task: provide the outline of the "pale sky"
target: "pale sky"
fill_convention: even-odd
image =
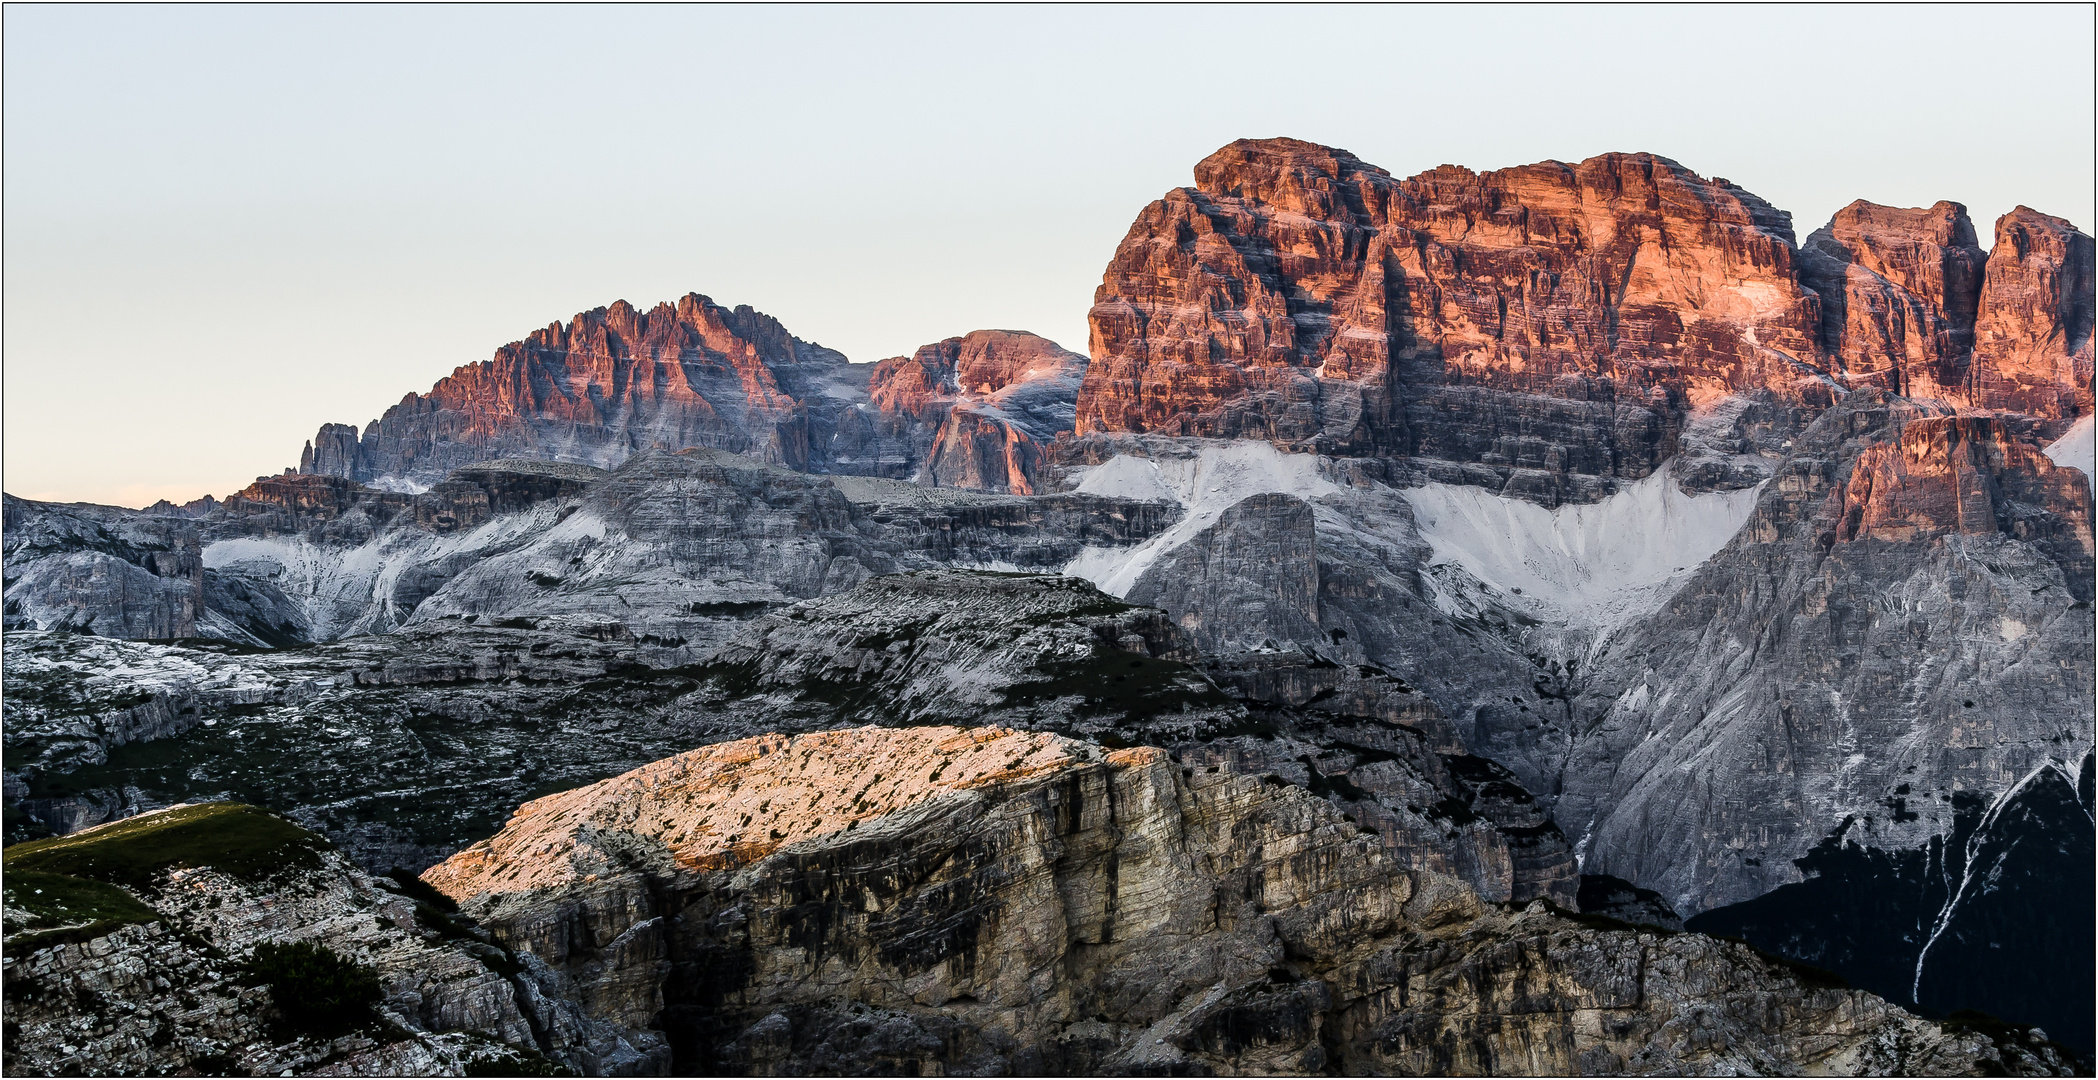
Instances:
[[[1900,206],[1966,202],[1986,245],[1994,219],[2020,202],[2090,229],[2094,214],[2092,7],[1202,7],[1122,8],[23,7],[4,9],[4,489],[22,497],[137,504],[228,492],[290,464],[321,422],[368,423],[395,401],[536,328],[621,298],[643,307],[693,291],[774,314],[794,333],[869,362],[977,328],[1029,329],[1083,351],[1086,308],[1117,242],[1147,202],[1190,181],[1193,163],[1234,138],[1288,135],[1346,148],[1402,177],[1448,162],[1479,169],[1647,150],[1739,184],[1792,213],[1801,238],[1855,197]]]

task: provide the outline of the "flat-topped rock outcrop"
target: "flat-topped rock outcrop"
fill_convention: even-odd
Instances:
[[[1070,1073],[1199,1072],[1536,1074],[1774,1072],[1962,1074],[2065,1067],[2036,1042],[2006,1044],[1916,1018],[1865,993],[1822,985],[1739,944],[1618,924],[1586,925],[1536,905],[1495,908],[1449,877],[1401,869],[1378,838],[1308,793],[1215,766],[1184,765],[1157,748],[1119,749],[997,729],[919,728],[771,736],[695,751],[589,787],[528,803],[502,832],[424,874],[509,947],[532,953],[576,980],[589,1016],[631,1028],[659,1024],[671,1039],[676,1069],[758,1075],[885,1071]]]

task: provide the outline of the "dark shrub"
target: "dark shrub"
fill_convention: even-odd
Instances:
[[[257,946],[245,967],[252,983],[268,985],[284,1026],[291,1033],[329,1038],[344,1034],[375,1021],[373,1006],[383,996],[375,969],[344,957],[330,949],[307,941],[282,945],[266,943]]]

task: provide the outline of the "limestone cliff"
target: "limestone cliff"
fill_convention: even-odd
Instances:
[[[2066,221],[2020,207],[1998,220],[1992,246],[1984,256],[1963,205],[1943,201],[1927,209],[1896,209],[1859,201],[1845,208],[1805,243],[1800,261],[1801,281],[1821,294],[1823,342],[1842,381],[1979,408],[2005,410],[2060,421],[2091,414],[2092,405],[2093,240]]]
[[[410,394],[361,433],[342,425],[325,426],[303,454],[299,471],[415,490],[442,479],[454,468],[491,458],[529,457],[609,467],[648,446],[713,447],[807,469],[812,451],[825,444],[837,411],[862,395],[843,355],[794,337],[774,319],[748,307],[725,308],[696,293],[642,312],[622,300],[546,327],[500,349],[492,360],[461,367],[426,394]]]
[[[1944,201],[1925,209],[1897,209],[1859,200],[1845,207],[1803,244],[1799,263],[1802,283],[1815,290],[1822,300],[1822,346],[1830,356],[1840,357],[1842,378],[1851,385],[1872,385],[1897,393],[1928,397],[1965,397],[1985,256],[1963,205]]]
[[[1574,165],[1552,162],[1481,174],[1450,165],[1403,181],[1342,151],[1289,139],[1236,141],[1196,166],[1194,187],[1173,191],[1140,214],[1106,271],[1091,313],[1093,358],[1079,402],[1078,432],[1135,432],[1272,439],[1332,453],[1409,455],[1517,469],[1636,479],[1674,451],[1683,410],[1750,389],[1823,401],[1818,297],[1798,283],[1789,217],[1725,180],[1707,180],[1662,157],[1613,153]]]
[[[1398,460],[1407,479],[1461,480],[1552,501],[1597,499],[1696,445],[1695,416],[1735,398],[1758,414],[1723,440],[1729,453],[1773,453],[1850,387],[1873,387],[2061,421],[2090,413],[2091,239],[2065,221],[2021,208],[2002,219],[1986,257],[1962,206],[1947,202],[1909,211],[1857,201],[1796,248],[1789,216],[1734,185],[1649,154],[1616,154],[1478,173],[1448,165],[1401,181],[1341,150],[1291,139],[1238,140],[1196,165],[1194,186],[1172,191],[1139,214],[1105,271],[1090,315],[1093,357],[1078,402],[1076,459],[1092,464],[1116,433],[1262,439],[1323,453]]]
[[[1542,1074],[1791,1072],[1949,1074],[2064,1070],[2066,1061],[2027,1035],[1992,1039],[1919,1019],[1862,992],[1830,987],[1736,945],[1693,935],[1567,920],[1540,902],[1525,908],[1488,906],[1454,879],[1401,869],[1383,842],[1306,793],[1143,747],[1111,751],[1059,737],[994,729],[923,728],[766,737],[697,751],[522,807],[503,832],[424,875],[506,943],[572,975],[590,1015],[631,1028],[660,1023],[683,1070],[766,1075],[928,1071],[1063,1074],[1182,1072]]]
[[[1997,221],[1976,320],[1974,393],[1978,404],[2063,419],[2091,415],[2093,405],[2093,318],[2097,304],[2093,238],[2064,220],[2020,206]]]

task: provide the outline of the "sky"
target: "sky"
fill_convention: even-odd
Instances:
[[[1092,289],[1132,219],[1215,149],[1239,137],[1293,136],[1345,148],[1401,177],[1450,162],[1478,169],[1646,150],[1731,180],[1792,213],[1801,238],[1854,198],[1911,207],[1949,198],[1967,204],[1986,245],[1994,218],[2021,203],[2093,227],[2093,10],[2091,6],[1149,7],[5,7],[4,18],[4,283],[0,283],[0,484],[19,497],[132,505],[226,494],[290,464],[322,422],[368,423],[393,403],[534,329],[621,298],[643,307],[693,291],[774,314],[796,335],[870,362],[978,328],[1029,329],[1083,352]]]

